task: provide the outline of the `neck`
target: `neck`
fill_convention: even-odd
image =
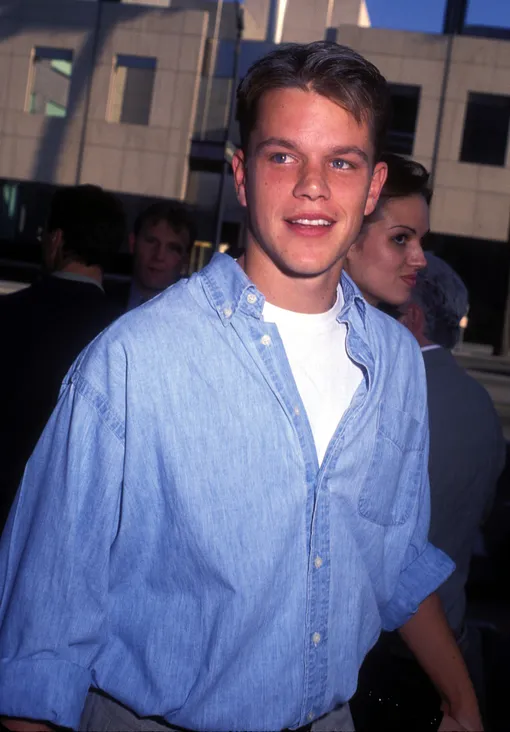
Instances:
[[[264,253],[248,247],[244,255],[237,260],[246,274],[264,296],[267,302],[283,309],[299,313],[316,314],[328,311],[335,303],[343,262],[339,261],[336,265],[326,272],[313,276],[306,276],[300,277],[286,273],[278,268],[272,260]]]
[[[162,290],[157,290],[145,287],[137,279],[133,279],[135,290],[143,299],[145,301],[149,300],[164,291]]]
[[[414,334],[416,339],[417,340],[420,347],[422,348],[427,346],[436,345],[435,343],[427,338],[421,333],[416,333],[418,334]]]
[[[103,279],[103,273],[101,267],[94,265],[89,266],[76,262],[68,262],[57,270],[57,271],[81,275],[89,277],[102,285]]]

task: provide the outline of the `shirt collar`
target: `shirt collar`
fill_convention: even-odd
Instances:
[[[342,271],[340,283],[341,284],[344,300],[344,305],[339,317],[343,317],[352,306],[354,304],[360,316],[364,326],[366,325],[366,320],[367,304],[362,295],[358,287],[346,272]]]
[[[251,317],[261,320],[265,299],[234,259],[226,254],[215,253],[208,266],[197,275],[202,281],[207,297],[224,324],[227,325],[238,310]],[[354,303],[364,325],[366,317],[366,304],[358,288],[349,276],[343,272],[341,278],[341,284],[344,302],[339,318],[343,318]]]
[[[421,352],[424,353],[435,350],[441,349],[441,346],[437,344],[431,344],[421,348]]]
[[[78,282],[88,284],[92,284],[99,288],[103,293],[104,291],[103,286],[95,279],[86,275],[75,273],[60,271],[51,274],[51,276],[59,279]]]

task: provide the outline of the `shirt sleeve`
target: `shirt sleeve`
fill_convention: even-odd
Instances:
[[[59,401],[28,464],[0,544],[0,714],[48,721],[57,725],[76,729],[93,676],[94,660],[105,641],[110,548],[117,532],[122,482],[124,448],[123,421],[118,418],[103,395],[75,369],[64,385]]]
[[[431,544],[428,539],[430,520],[430,489],[428,471],[429,435],[427,410],[425,405],[425,417],[422,423],[424,451],[417,452],[420,474],[420,488],[412,518],[412,533],[404,557],[396,589],[390,602],[381,610],[382,628],[388,632],[402,627],[418,609],[419,605],[432,593],[445,582],[455,569],[455,564],[446,554]]]

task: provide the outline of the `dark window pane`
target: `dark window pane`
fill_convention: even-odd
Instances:
[[[463,138],[460,158],[462,162],[499,166],[505,165],[510,119],[510,97],[506,96],[470,92],[466,112]]]
[[[154,82],[154,71],[150,69],[138,68],[129,68],[127,72],[120,122],[131,124],[148,125],[150,116]]]
[[[116,58],[115,66],[112,76],[107,113],[107,120],[111,122],[142,125],[149,125],[157,62],[156,58],[119,54]]]
[[[387,151],[407,155],[412,155],[413,151],[415,132],[420,99],[421,87],[401,84],[390,84],[390,90],[392,105],[391,123],[389,128],[387,140],[385,147]]]
[[[142,57],[133,55],[117,54],[117,66],[122,66],[134,69],[149,69],[156,70],[156,58],[148,57]]]

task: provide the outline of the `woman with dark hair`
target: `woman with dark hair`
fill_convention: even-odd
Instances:
[[[399,306],[407,302],[416,283],[417,272],[427,266],[421,244],[429,229],[429,208],[431,192],[428,186],[429,174],[421,164],[391,153],[384,153],[381,159],[388,165],[388,175],[375,211],[366,218],[358,238],[347,255],[345,269],[359,287],[367,301],[376,306],[382,303]]]
[[[422,342],[415,329],[406,323],[426,352],[424,356],[429,409],[430,441],[429,471],[431,487],[431,509],[430,540],[450,555],[458,569],[440,589],[439,593],[449,624],[469,662],[473,657],[478,661],[477,649],[467,647],[464,623],[465,603],[464,590],[477,520],[486,507],[488,490],[492,488],[490,477],[482,480],[479,476],[490,471],[478,466],[491,464],[484,456],[474,463],[469,459],[470,445],[483,445],[483,450],[474,450],[472,454],[494,452],[493,410],[466,378],[454,363],[453,357],[444,350],[454,345],[460,319],[467,310],[467,291],[451,269],[436,259],[426,259],[421,245],[429,229],[429,209],[431,191],[428,185],[429,175],[423,165],[394,154],[386,154],[381,157],[388,166],[388,175],[375,211],[366,218],[359,236],[347,256],[346,269],[369,303],[398,318],[419,306],[426,322],[427,342]],[[357,692],[350,704],[356,731],[435,732],[442,719],[441,696],[397,633],[383,633],[361,668]],[[470,428],[464,437],[463,421],[471,408],[473,417],[468,422],[487,424],[490,437],[475,438],[476,429]],[[469,664],[474,678],[480,675],[480,670]],[[448,330],[443,326],[448,319]]]

